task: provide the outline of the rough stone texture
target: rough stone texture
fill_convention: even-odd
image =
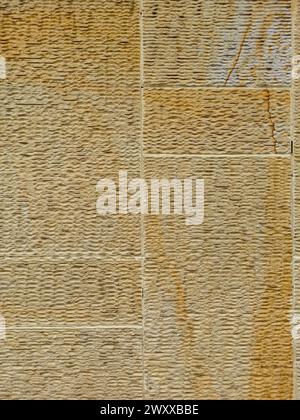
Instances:
[[[292,295],[291,270],[291,183],[289,99],[291,44],[291,0],[281,0],[117,0],[0,0],[0,52],[7,60],[7,80],[0,80],[0,236],[0,322],[6,318],[6,340],[0,328],[0,399],[129,399],[142,398],[291,399],[293,378],[290,324]],[[130,178],[138,176],[144,167],[147,177],[204,177],[206,184],[204,225],[187,227],[184,218],[147,217],[142,231],[139,216],[121,216],[102,218],[96,214],[96,183],[101,178],[116,178],[120,169],[128,169]],[[188,154],[223,155],[218,157],[192,158]],[[294,107],[299,101],[299,90],[295,84]],[[296,111],[294,137],[298,136],[298,117]],[[162,156],[143,159],[143,152]],[[144,86],[144,113],[141,98],[141,81]],[[144,51],[142,55],[140,28],[143,32]],[[300,363],[296,344],[295,368]],[[295,143],[297,173],[299,150]],[[300,206],[296,197],[296,221]],[[143,268],[139,256],[145,252]],[[163,153],[178,155],[168,159]],[[296,248],[299,240],[296,222]]]
[[[153,215],[146,219],[145,326],[145,363],[147,374],[148,398],[287,399],[292,398],[292,355],[290,325],[290,305],[292,294],[291,261],[291,205],[290,184],[291,168],[289,158],[249,158],[204,159],[192,158],[147,158],[145,165],[146,177],[171,178],[176,174],[181,179],[191,176],[205,179],[205,223],[200,226],[186,226],[184,218],[173,217],[158,219]]]
[[[1,205],[0,254],[21,255],[73,254],[88,255],[140,255],[140,234],[138,217],[100,218],[94,209],[97,198],[96,185],[101,177],[117,176],[120,169],[128,169],[134,175],[139,174],[140,140],[140,60],[139,11],[136,1],[101,1],[101,8],[97,0],[79,1],[28,1],[1,2],[0,51],[7,61],[8,78],[0,83],[1,119],[0,157],[1,171],[0,201]]]
[[[144,9],[145,81],[146,85],[172,85],[185,84],[203,86],[275,86],[290,85],[291,25],[291,0],[285,0],[182,0],[176,1],[144,0]]]
[[[64,330],[60,331],[14,331],[8,332],[6,341],[1,343],[0,350],[1,377],[0,388],[0,399],[52,399],[127,399],[142,398],[142,360],[141,356],[142,342],[142,333],[138,331],[124,330],[87,331],[71,330]]]
[[[138,1],[82,0],[0,0],[0,52],[7,60],[7,79],[0,81],[0,135],[0,253],[2,258],[0,267],[1,317],[5,316],[6,339],[0,341],[0,399],[75,399],[142,398],[143,392],[142,346],[141,317],[141,290],[140,263],[133,258],[140,255],[140,217],[121,216],[102,218],[96,214],[96,183],[103,177],[117,177],[120,169],[128,169],[134,177],[140,173],[140,38]],[[126,324],[134,325],[135,329],[125,328]]]
[[[299,76],[293,78],[292,101],[292,107],[293,111],[292,118],[294,149],[294,255],[295,259],[294,264],[294,304],[293,323],[294,333],[296,332],[299,337],[300,327],[300,278],[299,274],[300,244],[300,119],[299,115],[300,105],[300,72],[296,66],[294,69]],[[296,56],[300,56],[300,4],[299,0],[293,0],[292,4],[293,8],[293,48],[294,60]],[[300,341],[294,334],[294,372],[295,398],[300,401]],[[296,60],[294,65],[300,64],[300,60]]]
[[[228,91],[228,89],[180,89],[172,90],[153,89],[145,91],[144,149],[146,153],[205,154],[231,154],[290,153],[290,90],[262,90],[236,89]]]
[[[292,117],[292,123],[294,146],[294,151],[295,161],[296,167],[300,162],[300,145],[299,141],[300,133],[300,117],[299,113],[300,105],[300,65],[298,70],[297,63],[297,59],[295,62],[295,77],[293,78],[292,91],[292,107],[293,112]],[[300,4],[299,0],[293,0],[293,40],[293,58],[300,56]],[[297,253],[300,253],[300,248],[298,248]],[[298,61],[300,64],[300,59]]]
[[[294,262],[294,302],[293,325],[294,351],[294,381],[295,389],[294,396],[296,400],[300,401],[300,256],[298,253]]]
[[[294,399],[299,402],[300,398],[300,356],[299,358],[300,352],[300,341],[299,339],[295,341],[294,346],[295,357],[294,368],[295,386],[295,390]]]
[[[100,217],[96,211],[96,202],[99,195],[96,191],[96,185],[100,178],[107,177],[117,178],[119,169],[133,168],[111,150],[106,157],[102,151],[101,140],[84,138],[78,132],[79,138],[65,141],[61,133],[52,143],[47,135],[40,141],[36,138],[20,136],[20,143],[9,143],[9,132],[5,130],[7,138],[0,141],[5,152],[0,155],[1,172],[0,177],[0,231],[1,237],[0,254],[20,257],[29,256],[74,256],[127,257],[140,255],[140,228],[138,216],[122,216]],[[129,170],[129,174],[137,174],[137,170]],[[29,119],[34,118],[31,112]]]
[[[295,239],[294,242],[295,251],[295,255],[300,257],[300,223],[299,225],[300,219],[300,162],[299,158],[295,157],[294,168],[294,189],[295,193],[294,212],[295,219],[294,228]],[[295,135],[294,137],[296,140],[295,144],[296,142],[297,144],[297,138],[300,138]],[[295,145],[296,149],[299,146]]]
[[[82,260],[77,258],[75,262],[57,261],[20,261],[8,262],[2,261],[0,268],[0,312],[10,327],[53,327],[70,325],[88,327],[101,325],[130,324],[137,325],[141,320],[141,277],[140,262],[134,262],[108,262],[96,260]]]

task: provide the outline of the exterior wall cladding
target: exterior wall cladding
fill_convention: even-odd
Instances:
[[[251,399],[283,400],[300,399],[300,79],[292,76],[292,57],[300,55],[300,0],[0,0],[0,56],[7,69],[0,82],[0,318],[3,331],[0,335],[0,399]],[[187,226],[181,216],[127,215],[100,217],[96,211],[98,179],[118,176],[119,170],[127,170],[131,178],[179,178],[196,177],[205,179],[205,219],[202,225]]]

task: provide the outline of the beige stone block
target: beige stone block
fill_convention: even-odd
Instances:
[[[83,137],[67,142],[61,139],[50,144],[31,139],[23,146],[14,144],[5,146],[5,154],[1,154],[1,185],[0,189],[1,203],[1,240],[0,254],[22,256],[31,255],[77,255],[92,256],[96,255],[107,256],[135,256],[140,254],[140,228],[138,216],[125,216],[117,215],[109,217],[99,216],[96,211],[96,203],[99,195],[96,191],[96,185],[100,178],[112,177],[117,178],[119,169],[128,169],[130,174],[137,174],[138,170],[135,164],[122,164],[125,160],[116,154],[121,145],[115,145],[106,157],[101,144],[97,139],[87,141]],[[127,151],[129,162],[130,147]]]
[[[294,343],[294,369],[295,387],[295,391],[294,396],[296,400],[300,400],[300,261],[299,254],[297,254],[294,263],[294,284],[293,291],[294,289],[293,295],[294,307],[293,313],[292,324]],[[298,225],[298,221],[295,223]]]
[[[294,267],[295,275],[294,294],[294,315],[299,318],[299,325],[300,323],[300,256],[296,254],[295,256]]]
[[[140,261],[125,261],[81,260],[76,259],[76,261],[25,261],[27,260],[8,262],[2,261],[0,269],[0,292],[1,296],[0,313],[4,318],[8,327],[46,327],[69,326],[83,327],[115,325],[141,325],[141,282]]]
[[[147,177],[172,178],[198,177],[205,179],[205,222],[199,226],[185,226],[185,217],[173,216],[166,217],[148,216],[146,220],[145,313],[145,357],[147,398],[236,399],[291,399],[293,377],[291,328],[290,324],[292,295],[291,255],[292,251],[291,226],[290,160],[286,158],[247,157],[243,158],[146,158],[145,169]]]
[[[180,84],[203,86],[288,86],[290,82],[291,42],[291,0],[260,0],[256,1],[240,0],[205,0],[201,1],[191,0],[182,0],[174,2],[151,0],[144,0],[144,35],[145,81],[146,85],[163,85],[172,86]]]
[[[295,342],[294,346],[295,358],[294,368],[295,376],[295,393],[294,398],[296,401],[300,401],[300,339],[297,339]]]
[[[293,111],[292,118],[293,140],[293,148],[296,161],[296,162],[300,163],[300,117],[299,113],[300,107],[300,70],[299,73],[299,80],[295,79],[293,83],[292,97],[292,101]],[[300,64],[300,59],[299,62]]]
[[[0,156],[1,168],[0,205],[1,237],[0,254],[19,257],[52,255],[52,257],[64,255],[68,257],[80,256],[94,258],[95,256],[114,257],[138,256],[140,252],[140,225],[138,216],[122,215],[101,216],[97,214],[96,205],[99,194],[95,188],[100,178],[111,177],[117,181],[118,170],[128,168],[131,176],[138,174],[131,166],[121,165],[116,154],[109,157],[104,156],[101,146],[97,140],[89,141],[79,139],[66,143],[60,140],[50,145],[31,140],[23,147],[13,145],[5,147],[5,154]]]
[[[0,49],[7,62],[7,78],[0,83],[1,117],[0,163],[1,167],[1,240],[0,254],[23,256],[42,255],[134,256],[140,254],[140,233],[138,217],[118,217],[102,218],[96,214],[96,184],[100,178],[118,176],[118,170],[127,169],[136,176],[140,170],[140,46],[138,1],[125,0],[121,2],[102,1],[100,8],[98,0],[73,1],[48,1],[2,2],[0,33]]]
[[[85,331],[72,330],[50,331],[29,331],[9,331],[6,340],[0,340],[0,360],[1,366],[0,379],[0,399],[38,400],[89,399],[93,400],[110,399],[141,399],[143,394],[142,365],[142,341],[141,332],[128,330],[99,330]]]
[[[249,89],[195,89],[177,89],[173,90],[151,89],[145,91],[144,122],[144,151],[148,153],[201,154],[257,154],[290,153],[290,91],[277,89]]]
[[[80,94],[93,98],[100,92],[107,95],[103,99],[110,100],[108,93],[118,96],[131,93],[139,88],[140,54],[139,0],[123,0],[116,2],[109,0],[85,0],[84,4],[81,0],[1,0],[1,22],[0,35],[1,54],[7,59],[8,69],[7,83],[36,83],[39,87],[43,86],[52,87],[56,94],[64,94],[68,100],[80,100]],[[99,98],[95,97],[96,105]]]
[[[294,167],[294,219],[295,217],[294,224],[294,242],[295,254],[296,256],[300,256],[300,203],[300,161],[296,154],[295,158]],[[297,144],[297,138],[295,138],[296,142]]]
[[[300,53],[300,13],[299,0],[293,0],[291,1],[292,7],[293,29],[293,53],[298,54]]]

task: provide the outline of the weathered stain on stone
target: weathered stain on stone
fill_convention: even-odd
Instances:
[[[275,124],[272,117],[271,108],[271,97],[270,92],[267,88],[266,90],[266,104],[268,117],[270,122],[271,132],[271,136],[273,140],[273,148],[274,154],[276,154],[278,153],[277,146],[277,140],[275,136],[276,134],[276,129]]]
[[[139,217],[117,217],[104,220],[96,216],[95,205],[97,199],[96,184],[101,177],[118,176],[119,169],[128,168],[134,177],[140,173],[140,62],[139,7],[132,8],[132,1],[126,0],[119,2],[103,1],[101,8],[98,1],[36,1],[28,0],[22,3],[14,2],[1,11],[0,40],[0,50],[10,62],[9,78],[0,85],[1,116],[2,124],[0,144],[2,176],[0,192],[2,202],[0,254],[17,255],[56,255],[60,254],[94,256],[138,256],[140,252],[140,238]],[[24,218],[23,208],[28,210]]]
[[[232,75],[236,68],[238,63],[241,56],[242,51],[245,44],[246,38],[248,37],[250,29],[251,29],[252,22],[252,18],[251,21],[246,28],[241,40],[237,53],[232,66],[229,71],[228,75],[225,82],[225,86],[227,86],[228,82],[229,82]]]
[[[0,82],[1,120],[0,159],[0,254],[3,260],[0,267],[1,313],[7,322],[6,340],[0,342],[0,399],[133,399],[142,397],[161,399],[292,399],[292,341],[290,332],[291,298],[291,164],[286,156],[290,151],[291,0],[184,0],[172,1],[143,0],[143,15],[138,0],[0,0],[0,51],[9,63],[8,77]],[[144,291],[141,282],[141,229],[139,216],[98,217],[96,213],[96,184],[100,177],[117,177],[119,169],[129,169],[131,177],[138,177],[145,166],[146,177],[205,177],[205,224],[190,228],[179,218],[145,217]],[[300,244],[297,223],[300,219],[299,180],[299,146],[295,141],[295,250],[299,256]],[[143,148],[141,142],[141,67],[145,76]],[[173,158],[143,158],[143,153],[174,154]],[[295,140],[300,132],[296,111],[293,119]],[[299,30],[295,30],[295,54],[300,53]],[[144,50],[141,55],[140,19],[142,15]],[[142,328],[141,292],[144,296],[144,332]],[[295,344],[298,379],[300,345]],[[295,105],[300,104],[299,90],[295,84]]]
[[[286,89],[229,89],[222,89],[153,89],[145,91],[144,100],[144,149],[145,153],[206,154],[257,154],[290,153],[290,91]]]
[[[166,398],[225,399],[259,399],[265,397],[276,399],[290,399],[292,395],[292,341],[290,333],[291,293],[292,288],[290,212],[291,208],[290,179],[291,167],[288,159],[279,157],[265,158],[260,157],[238,158],[147,158],[145,162],[146,177],[170,178],[176,173],[179,178],[194,176],[205,178],[205,220],[202,226],[186,227],[178,216],[158,219],[153,216],[146,218],[145,308],[145,364],[148,375],[156,386],[147,392],[150,398]]]
[[[277,164],[274,160],[270,160],[267,165],[267,176],[270,181],[265,210],[265,220],[273,220],[274,224],[268,224],[265,229],[264,241],[261,245],[263,250],[268,253],[269,262],[266,266],[264,278],[257,282],[257,292],[260,293],[259,304],[253,314],[253,334],[251,354],[251,391],[248,398],[273,400],[280,399],[289,400],[293,398],[293,356],[291,342],[291,328],[290,321],[291,315],[292,289],[290,264],[292,260],[292,252],[291,239],[285,233],[291,221],[288,207],[282,205],[282,192],[279,186],[281,182]],[[275,240],[282,235],[283,241]],[[277,256],[282,253],[283,261]],[[269,324],[266,328],[263,323]],[[286,176],[290,175],[287,171]]]
[[[176,324],[177,334],[182,337],[182,342],[179,350],[180,358],[178,361],[183,372],[183,392],[192,392],[196,395],[203,395],[203,389],[206,389],[206,398],[217,399],[217,393],[213,386],[211,376],[208,367],[202,364],[203,375],[195,375],[192,373],[194,368],[193,344],[196,339],[197,342],[197,335],[194,330],[194,325],[186,295],[186,286],[180,270],[179,271],[176,263],[168,254],[168,248],[164,243],[164,236],[161,223],[152,217],[151,222],[153,229],[153,235],[151,239],[148,243],[147,251],[152,255],[159,254],[159,263],[166,271],[168,281],[167,285],[171,290],[174,286],[174,299],[176,321],[174,320]],[[146,345],[145,347],[146,355],[149,349],[147,345],[147,332],[157,334],[156,330],[151,323],[151,318],[146,325]],[[155,377],[156,389],[154,390],[150,387],[146,390],[148,397],[153,396],[155,391],[162,392],[161,385]],[[185,372],[190,372],[190,380],[189,389],[185,389]],[[150,378],[154,377],[152,370],[148,369],[147,358],[145,362],[146,373]],[[153,281],[149,278],[151,283],[145,287],[148,291],[154,287]],[[146,293],[146,303],[152,295]],[[162,294],[158,284],[157,293]],[[176,390],[170,389],[171,395]],[[167,260],[169,265],[164,265]],[[158,353],[161,348],[157,348]]]
[[[293,179],[294,195],[294,212],[293,216],[294,240],[294,283],[293,288],[294,292],[293,301],[293,312],[292,317],[296,324],[290,326],[293,330],[297,327],[298,331],[300,310],[300,281],[299,272],[300,250],[300,140],[300,119],[299,115],[300,105],[300,79],[296,77],[293,79],[292,92],[292,108],[293,112],[292,119],[293,141],[294,167]],[[293,30],[293,49],[294,59],[300,55],[300,4],[298,0],[292,0]],[[294,397],[296,400],[300,400],[300,340],[294,336]]]
[[[291,0],[260,0],[256,1],[240,0],[201,0],[181,0],[174,2],[144,0],[144,34],[145,80],[146,86],[158,86],[192,85],[205,87],[210,86],[223,86],[227,79],[227,86],[290,86],[291,52]],[[155,6],[156,13],[152,14]]]

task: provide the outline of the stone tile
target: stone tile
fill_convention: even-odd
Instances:
[[[295,0],[292,2],[293,6],[293,18],[294,22],[293,31],[293,45],[294,61],[293,96],[293,129],[294,151],[295,158],[294,171],[294,225],[295,241],[294,239],[295,255],[296,259],[294,263],[294,308],[293,319],[294,353],[295,357],[294,368],[295,383],[294,392],[295,390],[294,396],[296,400],[300,400],[300,340],[296,337],[300,337],[300,276],[299,278],[300,270],[300,198],[300,145],[299,141],[300,137],[300,120],[299,116],[300,104],[300,65],[297,63],[300,63],[300,13],[299,2]]]
[[[294,314],[299,317],[299,324],[300,322],[300,255],[296,255],[296,258],[294,262],[295,279],[294,294]]]
[[[300,161],[296,156],[294,166],[294,219],[295,217],[294,224],[294,239],[295,255],[299,257],[300,257]]]
[[[289,90],[274,89],[270,90],[235,89],[228,91],[228,89],[181,89],[175,90],[151,89],[145,91],[144,148],[146,153],[201,154],[257,154],[290,153],[290,104],[291,100]]]
[[[108,93],[123,96],[130,88],[133,92],[139,88],[140,52],[139,0],[124,0],[117,2],[103,0],[100,5],[98,0],[87,0],[83,3],[79,0],[14,0],[10,1],[2,0],[0,37],[1,53],[7,60],[8,68],[7,83],[35,83],[39,86],[52,87],[56,94],[73,95],[67,99],[80,101],[80,94],[92,97],[96,102],[100,99],[110,101]],[[107,95],[101,98],[96,97],[101,92]]]
[[[96,203],[99,195],[96,191],[96,185],[100,178],[112,178],[117,181],[118,170],[128,168],[131,175],[136,174],[131,168],[118,162],[118,157],[105,158],[101,152],[101,146],[94,148],[98,140],[88,145],[84,142],[63,143],[49,146],[41,144],[28,144],[24,148],[6,147],[5,152],[0,158],[1,166],[0,206],[1,236],[0,254],[23,257],[31,255],[74,256],[136,256],[140,254],[140,230],[139,217],[116,215],[104,217],[97,214]]]
[[[186,226],[184,216],[147,216],[146,221],[145,314],[145,358],[147,390],[147,398],[236,399],[290,399],[292,395],[292,344],[290,323],[292,294],[291,252],[291,202],[290,185],[291,167],[289,158],[248,158],[165,158],[161,159],[147,158],[145,166],[147,177],[164,178],[200,177],[205,179],[205,222],[199,226]]]
[[[140,62],[139,10],[137,1],[126,0],[118,3],[103,0],[101,8],[96,0],[73,1],[44,1],[4,2],[0,28],[0,50],[7,61],[7,78],[0,83],[1,117],[0,163],[1,167],[1,241],[0,254],[19,255],[33,255],[88,254],[132,256],[140,254],[139,221],[137,217],[119,217],[104,219],[96,214],[96,184],[100,178],[118,176],[118,170],[125,169],[136,175],[140,170]]]
[[[201,86],[288,86],[290,82],[291,32],[291,0],[260,0],[256,1],[242,0],[205,0],[200,2],[196,0],[181,0],[174,2],[151,0],[144,0],[144,11],[145,81],[146,85],[163,85],[172,86],[180,84],[190,84]]]
[[[298,401],[300,401],[300,339],[297,339],[295,342],[294,346],[295,356],[294,370],[295,372],[295,392],[294,399]]]
[[[106,399],[141,399],[143,394],[142,365],[142,341],[141,332],[126,330],[99,330],[89,331],[63,330],[61,331],[8,331],[6,340],[0,340],[1,382],[0,380],[0,399],[26,400],[85,399],[97,400]]]
[[[1,295],[0,312],[9,327],[47,327],[66,326],[87,327],[103,325],[139,325],[141,321],[141,283],[140,262],[109,262],[98,260],[78,261],[22,261],[7,262],[3,261],[0,268],[0,291]]]
[[[298,4],[298,0],[293,0],[292,4],[293,4],[293,59],[294,63],[293,70],[292,100],[293,110],[292,120],[293,124],[293,131],[294,149],[295,157],[298,163],[300,162],[300,145],[299,141],[300,131],[300,119],[299,115],[300,103],[300,8]]]
[[[295,161],[294,166],[294,189],[295,193],[294,198],[294,216],[295,220],[294,227],[294,232],[295,236],[294,243],[296,256],[300,257],[300,145],[299,141],[300,137],[300,120],[299,116],[300,104],[300,72],[298,69],[300,60],[295,60],[294,74],[292,95],[293,105],[293,113],[292,118],[293,126],[293,139],[294,143],[293,145]],[[293,1],[293,18],[294,22],[293,41],[294,55],[295,57],[300,56],[300,12],[298,4],[298,1]],[[299,275],[294,279],[295,285],[295,290],[298,291]],[[300,315],[298,304],[295,312]],[[298,270],[298,266],[296,265],[295,269]],[[298,303],[298,294],[296,298]],[[300,391],[300,385],[299,387],[298,394]]]

